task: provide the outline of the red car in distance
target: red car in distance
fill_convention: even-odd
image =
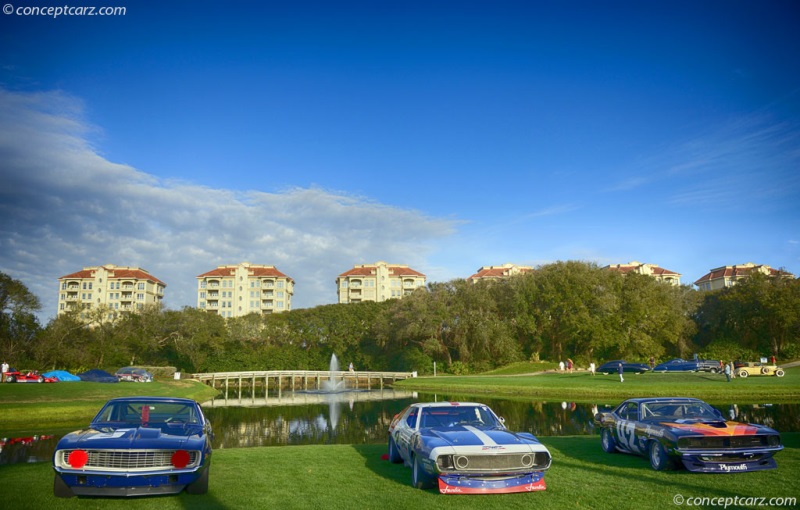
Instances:
[[[58,379],[53,377],[46,377],[38,373],[38,371],[30,371],[23,373],[13,368],[9,368],[9,370],[3,374],[5,382],[10,383],[18,382],[21,383],[51,383],[58,382]]]

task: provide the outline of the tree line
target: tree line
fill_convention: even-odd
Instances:
[[[42,327],[35,316],[40,301],[20,282],[0,272],[0,357],[19,368],[83,370],[96,367],[110,369],[132,364],[174,366],[186,372],[288,369],[327,369],[331,354],[361,370],[432,371],[433,364],[454,374],[477,373],[516,361],[572,359],[579,364],[617,359],[641,361],[698,355],[712,359],[752,359],[772,355],[785,359],[800,358],[800,280],[753,275],[734,286],[715,292],[702,292],[685,285],[676,287],[636,273],[624,274],[584,262],[568,261],[541,266],[535,271],[500,280],[472,282],[461,279],[431,284],[401,299],[377,303],[333,304],[263,316],[255,314],[228,319],[190,307],[173,311],[154,306],[111,320],[103,307],[86,311],[88,320],[73,313],[60,315]]]

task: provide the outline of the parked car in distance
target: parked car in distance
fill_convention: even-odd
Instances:
[[[606,375],[612,373],[618,373],[619,368],[619,363],[622,363],[624,373],[628,373],[632,372],[638,374],[646,372],[650,370],[649,364],[641,363],[630,363],[623,360],[612,360],[600,365],[595,371]]]
[[[601,427],[601,446],[606,453],[622,452],[647,456],[653,470],[664,470],[682,465],[692,472],[725,473],[771,469],[778,467],[772,455],[783,449],[779,433],[768,427],[725,420],[719,411],[701,400],[692,398],[661,398],[635,398],[624,401],[612,411],[596,413],[595,422]]]
[[[116,371],[115,375],[120,382],[126,381],[129,382],[153,382],[153,376],[146,369],[135,367],[123,367]]]
[[[3,374],[5,377],[5,382],[10,383],[51,383],[58,382],[58,378],[48,377],[38,373],[36,370],[25,372],[21,372],[14,368],[9,368],[9,370]]]
[[[762,375],[782,377],[785,375],[784,370],[776,365],[757,362],[746,362],[734,370],[737,377],[745,378],[752,375]]]
[[[208,486],[212,449],[212,430],[199,405],[191,399],[162,397],[123,397],[109,400],[92,421],[88,428],[67,434],[57,444],[53,459],[55,473],[53,490],[56,497],[89,496],[140,496],[178,493],[185,489],[189,494],[206,494]]]
[[[506,493],[545,490],[544,472],[551,466],[551,454],[531,433],[509,431],[502,420],[485,404],[467,402],[413,403],[395,416],[388,429],[388,459],[394,463],[402,463],[412,468],[412,486],[423,489],[438,485],[439,491],[445,494]]]
[[[690,372],[705,371],[713,373],[721,372],[719,360],[685,360],[680,358],[676,358],[659,364],[654,367],[653,372]]]

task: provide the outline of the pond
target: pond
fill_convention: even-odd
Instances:
[[[281,446],[307,444],[377,444],[385,442],[388,426],[394,415],[413,402],[426,401],[468,400],[462,397],[419,393],[389,389],[326,394],[298,392],[263,398],[219,398],[204,405],[204,410],[214,429],[214,448],[237,448],[261,446]],[[619,402],[579,403],[511,400],[495,398],[474,399],[489,405],[505,422],[510,430],[530,432],[537,436],[590,435],[595,432],[593,417],[597,410],[607,409]],[[714,406],[735,421],[763,424],[782,432],[800,432],[800,404],[748,405],[725,404]],[[61,434],[18,438],[0,438],[0,464],[35,462],[49,462]]]

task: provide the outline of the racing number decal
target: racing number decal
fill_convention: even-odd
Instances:
[[[623,420],[616,423],[617,440],[619,445],[624,449],[630,451],[639,451],[636,444],[635,427],[635,421]]]

